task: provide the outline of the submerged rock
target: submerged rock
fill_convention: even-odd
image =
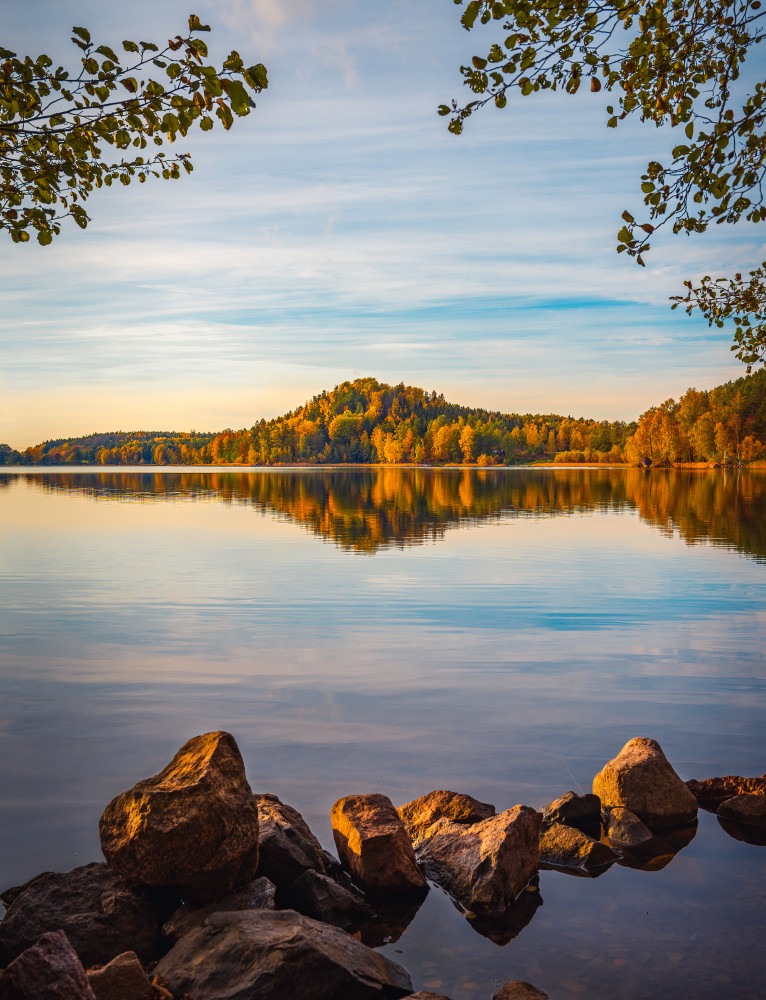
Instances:
[[[719,818],[755,827],[766,832],[766,795],[740,794],[723,801],[718,807],[717,814]]]
[[[212,914],[203,925],[183,937],[156,967],[157,974],[177,996],[187,994],[196,1000],[286,1000],[380,1000],[403,997],[413,990],[407,971],[339,929],[287,910]]]
[[[480,915],[500,914],[508,907],[538,871],[539,855],[540,815],[533,809],[521,804],[490,818],[466,827],[443,818],[429,828],[427,837],[418,844],[416,856],[429,877],[443,888],[466,909]]]
[[[549,995],[531,984],[523,981],[508,981],[493,993],[491,1000],[550,1000]]]
[[[101,968],[88,971],[88,979],[97,1000],[152,1000],[154,993],[152,985],[134,952],[125,952]]]
[[[312,870],[306,870],[285,893],[286,900],[291,908],[311,918],[340,927],[347,927],[360,924],[374,918],[375,913],[358,895],[343,887],[329,877]]]
[[[621,807],[614,807],[608,811],[605,823],[605,831],[608,838],[617,843],[630,846],[641,844],[651,839],[653,835],[644,823],[633,813],[629,810]]]
[[[412,844],[403,824],[389,798],[381,794],[350,795],[337,801],[333,806],[331,815],[334,838],[341,861],[355,882],[370,892],[385,893],[416,892],[426,889],[426,882],[417,865]]]
[[[403,822],[413,844],[416,845],[425,835],[427,828],[444,817],[456,823],[468,825],[481,821],[495,815],[495,806],[480,802],[469,795],[443,790],[436,790],[409,802],[397,809],[397,813]]]
[[[685,783],[702,807],[715,811],[720,803],[730,798],[741,795],[759,795],[766,796],[766,774],[756,777],[744,777],[736,775],[731,775],[701,780],[690,780]]]
[[[96,1000],[83,966],[65,933],[61,930],[44,933],[33,945],[23,951],[0,975],[0,1000]]]
[[[601,802],[598,796],[593,794],[577,795],[571,791],[540,809],[543,827],[556,823],[563,824],[577,829],[593,839],[598,839],[601,831]]]
[[[603,868],[617,860],[618,856],[609,846],[591,838],[578,829],[561,823],[553,823],[543,829],[540,840],[540,863],[553,866],[557,868],[593,870]]]
[[[281,802],[277,796],[270,794],[256,796],[258,810],[260,855],[258,873],[268,878],[278,887],[291,884],[308,869],[326,874],[325,853],[300,813],[292,807]]]
[[[634,813],[653,831],[687,823],[695,819],[697,812],[697,801],[667,760],[660,746],[655,740],[647,738],[634,738],[625,745],[616,758],[608,762],[593,780],[593,792],[600,798],[604,808],[624,807]]]
[[[100,821],[101,847],[109,864],[124,875],[152,886],[173,886],[187,898],[206,903],[255,878],[258,859],[258,814],[235,738],[224,732],[213,732],[190,739],[159,774],[141,781],[109,803]]]
[[[171,940],[176,941],[191,930],[204,923],[205,919],[213,913],[255,910],[275,910],[275,887],[269,879],[261,876],[220,900],[202,907],[195,908],[185,904],[174,912],[162,928],[162,934]]]
[[[135,951],[144,962],[151,960],[159,940],[159,920],[147,894],[136,882],[131,883],[102,863],[93,863],[66,873],[48,873],[31,881],[16,894],[0,925],[0,965],[6,964],[32,945],[46,932],[63,930],[85,967],[105,964],[124,951]]]

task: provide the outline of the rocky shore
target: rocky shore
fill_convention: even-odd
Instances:
[[[766,777],[729,776],[683,783],[654,739],[634,738],[594,776],[592,794],[566,793],[539,811],[522,804],[500,811],[467,795],[438,789],[397,808],[384,794],[353,794],[336,801],[330,814],[338,859],[324,850],[300,814],[273,794],[253,794],[237,744],[230,734],[216,731],[190,739],[163,770],[112,799],[100,818],[100,837],[104,859],[64,873],[45,872],[0,894],[7,911],[0,925],[0,1000],[449,1000],[431,992],[416,992],[407,971],[373,948],[402,934],[432,885],[446,891],[477,932],[502,945],[520,933],[541,903],[538,871],[545,868],[597,878],[615,864],[651,869],[661,867],[694,837],[699,806],[717,813],[723,829],[738,839],[766,844]],[[514,981],[497,988],[491,1000],[534,1000],[548,995],[529,983]]]

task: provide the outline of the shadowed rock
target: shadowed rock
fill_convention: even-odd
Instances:
[[[312,870],[326,874],[325,853],[300,813],[292,807],[281,802],[277,796],[270,794],[256,796],[259,825],[259,860],[258,873],[268,878],[278,887],[289,885],[307,870]]]
[[[468,825],[481,821],[495,815],[495,806],[480,802],[469,795],[443,790],[436,790],[409,802],[397,809],[397,813],[403,822],[414,846],[423,838],[428,827],[440,819],[445,818],[456,823]]]
[[[653,831],[687,823],[697,818],[697,801],[671,766],[657,741],[646,738],[634,738],[625,745],[616,758],[608,762],[593,780],[593,792],[600,798],[604,808],[624,807],[634,813]]]
[[[63,931],[59,930],[43,934],[36,943],[21,953],[0,975],[0,1000],[96,1000],[83,966]]]
[[[766,796],[766,774],[758,777],[744,777],[732,775],[701,780],[691,779],[685,783],[702,807],[714,812],[720,803],[730,798],[740,795],[759,795]]]
[[[609,846],[593,839],[578,829],[561,823],[553,823],[542,830],[540,841],[540,863],[558,868],[591,870],[603,868],[616,860],[618,856]]]
[[[163,936],[175,941],[196,927],[201,925],[210,914],[217,912],[226,912],[275,909],[275,887],[265,876],[252,881],[219,901],[197,908],[185,904],[175,911],[161,929]]]
[[[219,731],[190,739],[160,774],[140,781],[131,789],[113,799],[104,812],[99,825],[102,849],[109,864],[120,873],[152,886],[173,886],[187,898],[206,903],[255,878],[258,859],[258,815],[239,750],[232,735]]]
[[[93,863],[66,873],[50,873],[33,880],[16,895],[0,925],[0,965],[7,963],[33,944],[45,932],[63,930],[85,967],[105,964],[124,951],[135,951],[144,962],[151,960],[159,940],[159,920],[146,892],[135,882],[131,883],[102,863]]]
[[[608,838],[617,843],[631,846],[640,844],[651,839],[653,835],[643,822],[633,813],[627,809],[619,807],[614,807],[608,811],[605,822],[605,831]]]
[[[549,995],[531,984],[523,981],[508,981],[493,993],[491,1000],[550,1000]]]
[[[723,801],[718,807],[717,814],[719,818],[750,826],[766,832],[766,795],[740,794]]]
[[[356,894],[343,887],[329,877],[312,870],[306,870],[285,893],[285,899],[290,907],[311,918],[343,928],[361,924],[375,917],[374,911]]]
[[[152,985],[134,952],[125,952],[101,968],[88,971],[88,979],[97,1000],[152,1000],[154,993]]]
[[[596,839],[600,836],[601,826],[601,802],[598,796],[592,794],[578,795],[571,791],[540,809],[543,827],[556,823],[564,824],[578,829],[589,837]]]
[[[418,844],[416,855],[428,877],[445,889],[464,908],[480,915],[495,915],[505,911],[538,870],[539,854],[540,816],[534,809],[520,804],[493,817],[467,827],[442,818],[428,829],[428,837]]]
[[[448,997],[428,991],[418,991],[417,993],[411,994],[404,998],[404,1000],[451,1000]]]
[[[521,892],[505,911],[499,914],[484,916],[469,914],[468,921],[472,929],[498,946],[503,947],[519,935],[524,928],[528,925],[543,902],[537,881],[534,877],[532,882]]]
[[[634,845],[620,844],[621,856],[617,863],[622,866],[649,872],[661,870],[669,864],[681,850],[687,846],[695,837],[698,826],[697,821],[682,827],[675,828],[657,836],[653,836],[648,840]]]
[[[159,963],[155,971],[176,996],[186,994],[198,1000],[299,1000],[392,1000],[412,992],[412,983],[406,971],[341,930],[288,910],[212,914],[203,925],[183,937]]]
[[[397,942],[411,924],[426,898],[426,891],[415,894],[408,894],[373,896],[368,896],[367,901],[374,912],[374,918],[362,924],[354,933],[367,945],[374,948]]]
[[[401,820],[389,799],[382,794],[351,795],[335,802],[331,814],[333,833],[341,862],[356,883],[366,890],[376,893],[420,892],[426,887],[425,879],[418,868],[410,839]]]

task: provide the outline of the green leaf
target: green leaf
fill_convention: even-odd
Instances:
[[[39,244],[45,246],[51,243],[53,238],[53,234],[48,230],[40,230],[37,235],[37,239]]]
[[[129,40],[124,40],[122,44],[125,51],[138,53],[139,49],[138,45],[134,42]]]
[[[196,31],[209,32],[211,29],[209,25],[203,25],[196,14],[189,15],[189,29],[190,33]]]
[[[86,28],[82,27],[76,27],[76,26],[72,28],[73,33],[80,37],[85,43],[90,43],[91,39],[90,32]]]
[[[487,59],[475,55],[472,59],[473,66],[479,70],[483,70],[487,65]]]

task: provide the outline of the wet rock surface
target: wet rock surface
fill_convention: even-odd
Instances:
[[[543,829],[540,838],[540,863],[558,868],[593,870],[605,867],[618,859],[618,854],[607,845],[588,836],[578,829],[561,823],[553,823]]]
[[[87,971],[88,980],[97,1000],[152,1000],[154,993],[152,985],[135,953],[127,951],[99,969]]]
[[[494,805],[481,802],[469,795],[445,790],[436,790],[400,806],[397,811],[414,845],[423,838],[427,829],[440,819],[445,818],[459,824],[469,825],[494,816],[496,812]]]
[[[412,993],[412,983],[405,970],[343,931],[288,910],[212,914],[203,925],[183,937],[156,967],[157,975],[168,983],[171,991],[179,995],[187,993],[196,1000],[284,1000],[392,1000]]]
[[[135,951],[145,963],[152,958],[159,940],[159,920],[149,897],[137,883],[128,881],[102,863],[94,863],[74,869],[68,873],[49,873],[33,880],[15,896],[0,926],[0,964],[6,964],[32,945],[45,932],[63,930],[85,967],[105,964],[124,951]]]
[[[32,946],[22,952],[5,970],[0,977],[0,1000],[96,1000],[84,968],[74,949],[62,930],[44,933]]]
[[[528,982],[516,980],[507,982],[492,994],[491,1000],[550,1000],[549,995]]]
[[[187,898],[208,902],[255,878],[258,859],[258,814],[235,738],[222,731],[197,736],[187,742],[159,774],[143,780],[111,801],[104,812],[99,825],[102,849],[109,865],[123,874],[150,886],[174,886]]]
[[[537,872],[539,863],[540,816],[534,809],[520,804],[493,817],[469,826],[462,825],[443,819],[430,827],[427,838],[418,844],[416,855],[428,877],[438,884],[466,909],[480,915],[500,914],[508,907]]]
[[[604,825],[605,832],[608,838],[617,843],[630,846],[641,844],[651,839],[653,835],[643,822],[633,813],[629,810],[621,807],[614,807],[607,812]]]
[[[388,798],[382,794],[350,795],[337,801],[333,806],[331,815],[334,838],[341,862],[356,883],[364,889],[374,893],[420,892],[426,888],[426,882],[417,865],[412,844],[402,821]]]
[[[363,898],[343,887],[327,876],[311,870],[306,870],[284,894],[288,906],[309,917],[343,928],[361,924],[375,917],[374,910],[366,904]]]
[[[754,827],[766,832],[766,795],[740,794],[724,801],[718,806],[717,813],[719,818]]]
[[[604,808],[624,807],[628,809],[641,819],[653,832],[689,822],[697,817],[697,801],[686,785],[676,773],[657,742],[647,738],[634,738],[627,743],[613,760],[609,761],[593,780],[593,793],[599,796]]]
[[[601,802],[598,796],[591,794],[577,795],[571,791],[540,809],[543,827],[556,823],[563,824],[577,829],[593,839],[599,839],[601,828]]]
[[[701,806],[713,812],[720,803],[735,796],[752,794],[766,796],[766,774],[756,777],[746,777],[731,775],[700,780],[691,779],[685,783]]]
[[[299,812],[272,794],[256,795],[259,825],[259,847],[260,853],[258,874],[267,877],[278,887],[291,884],[307,870],[312,870],[326,874],[325,852]]]
[[[162,935],[172,941],[176,941],[191,930],[202,924],[209,915],[216,912],[231,912],[238,911],[275,909],[275,886],[264,876],[249,883],[220,900],[202,907],[195,908],[184,905],[174,912],[169,919],[162,927]]]

